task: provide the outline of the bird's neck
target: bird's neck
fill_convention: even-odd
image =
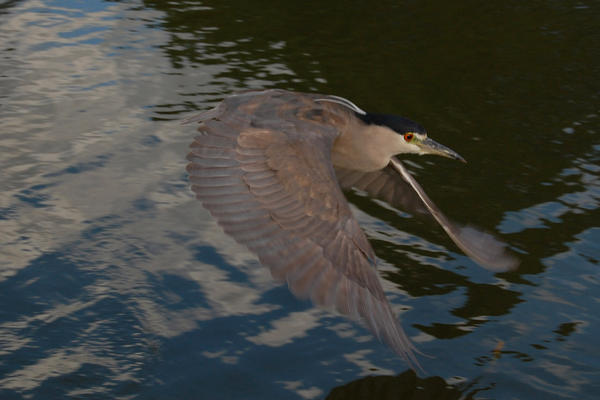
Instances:
[[[353,170],[357,170],[366,172],[380,170],[388,165],[392,156],[402,152],[401,136],[389,128],[378,125],[368,125],[359,120],[355,120],[344,127],[334,144],[332,151],[332,161],[334,166]]]

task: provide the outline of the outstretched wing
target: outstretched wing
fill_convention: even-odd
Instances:
[[[413,354],[413,348],[392,312],[376,273],[374,252],[354,217],[340,188],[331,163],[331,147],[339,132],[329,123],[325,123],[321,107],[309,97],[272,90],[244,94],[226,99],[216,109],[208,113],[199,128],[200,134],[192,144],[187,166],[193,191],[227,233],[256,253],[262,264],[270,268],[273,278],[286,281],[295,296],[311,299],[315,304],[336,309],[341,313],[365,324],[377,338],[389,346],[411,364],[418,364]],[[316,108],[320,122],[306,118]]]
[[[371,196],[382,200],[394,207],[402,209],[410,213],[431,215],[442,227],[457,246],[470,257],[483,267],[496,272],[502,272],[514,269],[518,266],[518,260],[506,251],[506,245],[490,234],[482,231],[472,226],[465,226],[458,224],[447,218],[431,200],[417,182],[396,157],[393,157],[389,165],[382,170],[366,172],[337,168],[335,170],[341,186],[344,189],[354,188],[365,191]]]
[[[381,170],[366,172],[335,167],[335,171],[341,187],[345,190],[353,188],[364,191],[372,197],[385,201],[393,207],[399,208],[412,214],[428,214],[428,210],[413,189],[391,165],[389,165]]]
[[[506,252],[506,245],[498,240],[490,234],[480,231],[473,227],[469,226],[461,226],[450,221],[433,202],[414,178],[397,158],[393,157],[388,167],[394,168],[411,188],[434,218],[442,227],[457,246],[466,254],[482,266],[493,271],[502,272],[515,269],[519,264],[516,258]]]

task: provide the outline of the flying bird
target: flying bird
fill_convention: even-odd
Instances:
[[[356,188],[399,208],[415,213],[431,214],[461,250],[482,266],[496,272],[514,269],[519,262],[505,250],[505,245],[489,234],[453,223],[436,206],[396,156],[400,154],[432,154],[464,161],[455,151],[432,140],[421,125],[404,117],[366,112],[347,99],[337,96],[271,89],[245,92],[227,97],[213,109],[191,118],[186,122],[199,122],[199,134],[190,146],[187,169],[193,192],[215,218],[225,232],[254,252],[276,280],[285,281],[297,297],[310,299],[314,304],[334,310],[365,325],[378,339],[390,347],[412,367],[419,364],[414,354],[415,349],[393,313],[375,269],[376,259],[374,251],[352,213],[342,190]]]

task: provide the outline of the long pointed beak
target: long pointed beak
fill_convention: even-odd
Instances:
[[[465,159],[457,153],[451,149],[429,138],[427,138],[421,142],[420,145],[423,154],[432,154],[454,159],[466,163]]]

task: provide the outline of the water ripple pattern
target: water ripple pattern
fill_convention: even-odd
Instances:
[[[600,90],[599,5],[593,2],[530,4],[459,5],[451,2],[349,4],[342,1],[289,3],[285,6],[236,0],[216,1],[0,0],[0,370],[0,399],[277,399],[420,398],[505,398],[594,399],[600,396]],[[426,125],[431,136],[467,157],[469,165],[410,156],[405,162],[447,216],[498,233],[522,260],[519,271],[495,275],[474,265],[435,226],[358,192],[347,193],[351,206],[375,250],[384,289],[412,340],[427,355],[420,358],[427,372],[418,376],[360,326],[294,298],[285,286],[277,285],[252,254],[225,235],[189,191],[184,159],[196,128],[179,121],[211,106],[231,92],[269,87],[346,95],[366,110],[401,113]]]

